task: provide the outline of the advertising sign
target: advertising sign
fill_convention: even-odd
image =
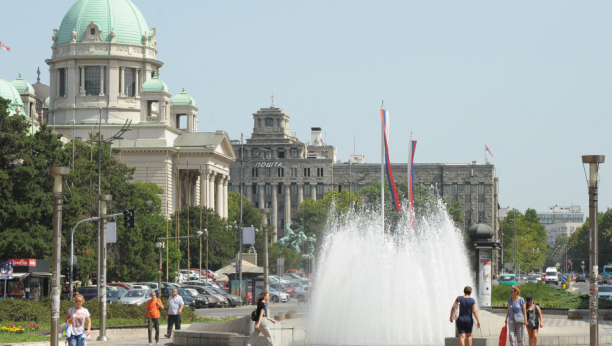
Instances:
[[[9,259],[13,264],[13,266],[19,266],[36,267],[36,259]]]
[[[255,231],[254,227],[243,227],[243,244],[255,244]]]
[[[12,279],[13,277],[13,262],[9,261],[6,262],[2,261],[4,262],[0,262],[0,279]]]
[[[479,282],[478,292],[480,304],[480,307],[491,307],[491,290],[492,292],[491,283],[491,250],[479,249],[479,265],[478,284]]]
[[[232,280],[231,279],[230,288],[231,286],[231,290],[230,294],[232,294],[238,296],[239,290],[239,280],[234,280],[236,279]],[[242,282],[242,297],[246,297],[247,291],[246,293],[247,286],[248,288],[247,281],[248,280],[243,279]]]

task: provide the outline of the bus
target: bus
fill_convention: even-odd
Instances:
[[[611,275],[612,275],[612,264],[607,264],[609,265],[604,265],[603,268],[602,276],[607,277]]]

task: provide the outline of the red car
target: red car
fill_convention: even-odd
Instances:
[[[293,294],[295,291],[295,287],[290,283],[285,283],[287,284],[283,284],[283,287],[290,296],[293,296]]]
[[[126,289],[127,290],[131,290],[132,288],[131,286],[123,283],[107,283],[107,286],[120,286]]]
[[[206,277],[207,275],[207,273],[205,269],[202,269],[201,271],[201,275],[202,277]],[[208,276],[209,278],[214,280],[214,275],[210,273],[208,273]],[[201,269],[197,268],[190,268],[190,270],[192,270],[197,271]]]
[[[299,275],[299,271],[296,269],[290,269],[286,271],[285,274],[294,274]]]
[[[227,281],[215,281],[215,285],[216,284],[222,289],[229,289],[229,286]]]

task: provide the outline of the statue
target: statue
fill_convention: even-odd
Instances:
[[[280,249],[284,248],[286,244],[291,244],[295,239],[297,237],[291,228],[292,222],[288,222],[285,226],[285,236],[278,240],[277,243]]]
[[[294,241],[291,244],[291,248],[298,253],[301,253],[302,246],[307,238],[302,229],[302,227],[300,227]]]
[[[257,254],[256,249],[255,249],[253,244],[252,243],[249,249],[248,248],[248,253],[253,254]]]
[[[313,256],[314,250],[314,244],[316,241],[316,234],[313,233],[310,237],[307,238],[307,243],[305,252],[302,256],[302,258],[310,258],[310,259],[314,258],[314,254]]]

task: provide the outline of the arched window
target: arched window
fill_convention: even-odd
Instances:
[[[95,35],[95,32],[96,34],[95,28],[91,28],[90,33],[91,31],[91,35]]]

